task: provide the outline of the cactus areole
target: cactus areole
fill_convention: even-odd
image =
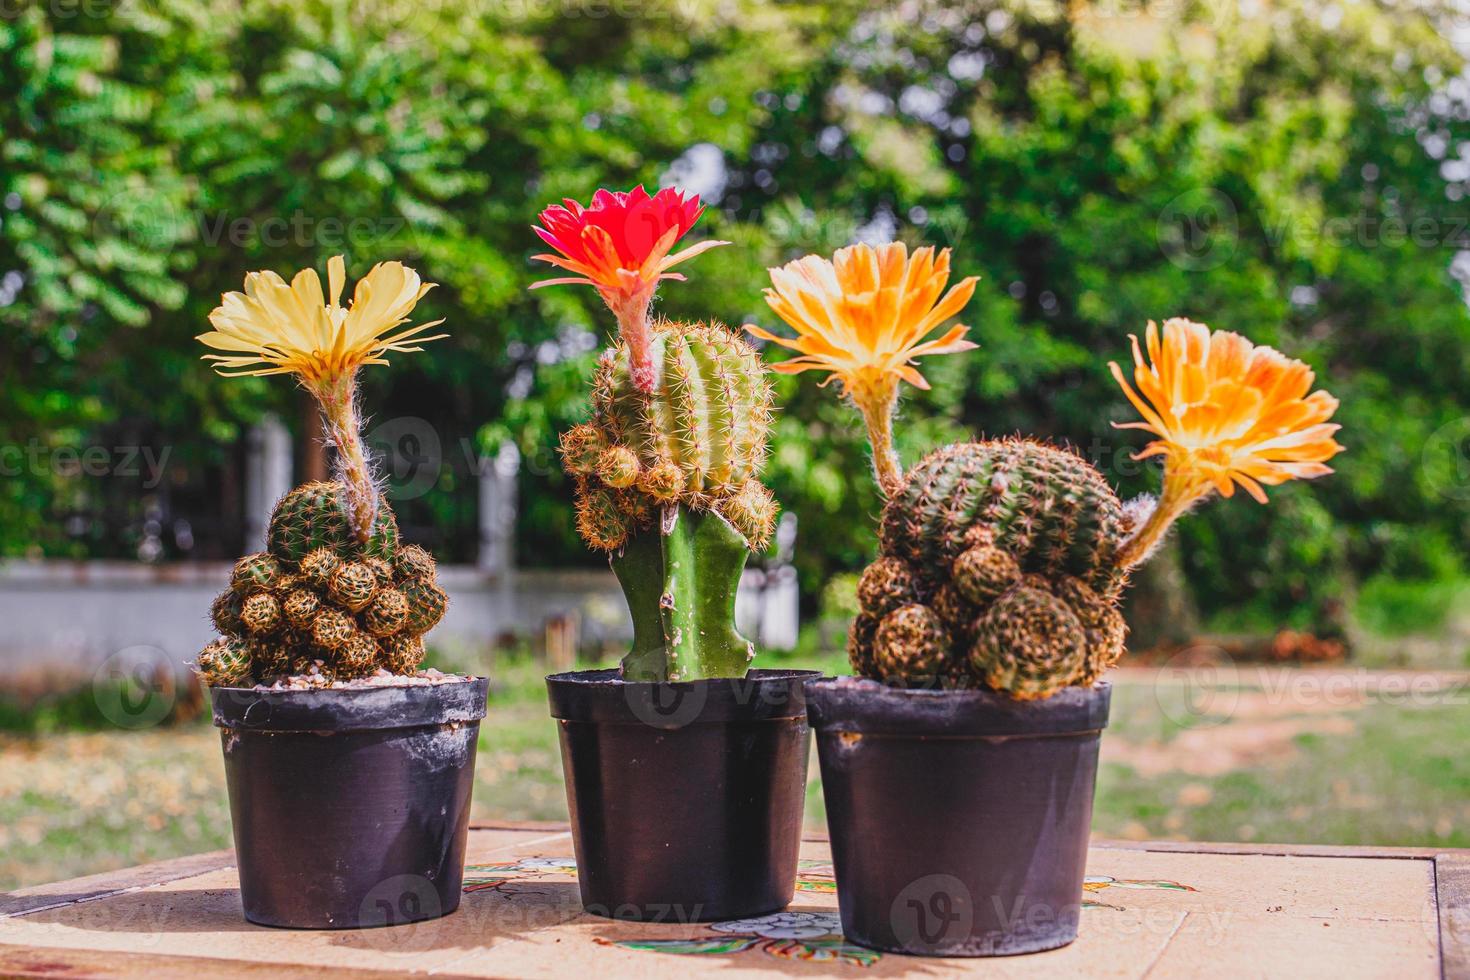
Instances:
[[[769,543],[778,509],[770,492],[759,480],[770,422],[771,391],[758,357],[740,337],[719,324],[656,322],[650,343],[653,368],[651,392],[635,383],[628,344],[621,341],[603,355],[593,383],[593,419],[563,434],[561,449],[565,466],[576,482],[577,528],[590,548],[606,551],[626,597],[634,625],[633,645],[621,664],[624,680],[662,682],[745,676],[755,648],[734,627],[735,595],[747,555]]]

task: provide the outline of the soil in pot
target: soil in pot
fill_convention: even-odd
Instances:
[[[611,669],[554,674],[547,678],[552,714],[558,720],[582,899],[587,911],[614,918],[674,922],[709,921],[759,915],[785,907],[793,897],[800,841],[809,745],[802,681],[818,676],[813,671],[753,670],[744,678],[660,684],[625,682]]]
[[[843,928],[848,940],[876,949],[929,956],[987,956],[1031,952],[1063,946],[1076,939],[1093,802],[1100,733],[1107,721],[1111,687],[1071,688],[1043,701],[1018,701],[986,691],[895,690],[873,681],[839,678],[807,683],[810,719],[816,734]]]
[[[260,925],[329,929],[393,925],[435,918],[455,911],[460,899],[479,721],[486,714],[486,679],[458,678],[430,684],[331,689],[220,688],[212,690],[214,723],[220,726],[245,918]]]

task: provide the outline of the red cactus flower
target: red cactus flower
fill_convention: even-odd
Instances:
[[[532,229],[559,254],[540,254],[533,257],[577,275],[537,281],[531,288],[557,284],[583,284],[595,286],[618,321],[621,334],[629,346],[634,385],[651,392],[656,384],[649,345],[651,334],[648,313],[658,281],[665,279],[684,280],[683,274],[667,271],[675,265],[716,246],[730,244],[722,241],[704,241],[673,255],[670,250],[694,226],[704,209],[697,196],[684,194],[675,188],[665,188],[650,197],[641,185],[626,193],[598,189],[587,209],[572,199],[545,209],[540,216],[541,226]]]

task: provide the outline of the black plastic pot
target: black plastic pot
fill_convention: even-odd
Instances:
[[[479,721],[486,713],[487,680],[471,678],[461,682],[348,690],[269,691],[225,688],[212,691],[214,723],[220,727],[245,918],[269,926],[334,929],[392,925],[440,917],[456,910],[460,899]]]
[[[749,917],[784,908],[793,897],[800,841],[809,741],[802,681],[818,676],[812,671],[752,670],[745,679],[716,679],[665,684],[623,682],[615,669],[554,674],[547,678],[552,714],[558,721],[582,901],[588,912],[620,919],[691,922]]]
[[[808,682],[806,692],[818,749],[843,928],[849,940],[874,949],[929,956],[987,956],[1031,952],[1063,946],[1076,939],[1093,802],[1100,733],[1109,718],[1110,686],[1068,689],[1046,700],[1020,702],[985,691],[894,690],[874,682],[843,678]]]

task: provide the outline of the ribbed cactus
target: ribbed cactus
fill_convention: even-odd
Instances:
[[[862,675],[917,685],[984,685],[1022,699],[1045,697],[1066,685],[1090,684],[1122,655],[1125,627],[1115,604],[1127,578],[1114,558],[1131,524],[1120,501],[1094,466],[1073,453],[1034,440],[1008,439],[946,446],[914,465],[883,511],[880,557],[863,573],[858,594],[862,611],[849,637],[853,668]]]
[[[368,675],[381,667],[402,675],[416,670],[424,655],[422,635],[441,620],[449,598],[435,582],[436,566],[428,552],[417,546],[399,546],[395,519],[385,500],[379,503],[372,536],[361,545],[348,530],[346,496],[339,484],[309,483],[290,492],[277,504],[268,533],[270,552],[246,556],[236,563],[229,588],[215,600],[210,615],[221,636],[199,654],[199,674],[210,686],[232,686],[249,680],[268,683],[282,676],[301,673],[320,662],[322,674],[344,679]]]
[[[385,501],[380,497],[370,537],[365,545],[359,545],[352,534],[348,492],[341,483],[313,482],[297,487],[279,500],[270,519],[269,552],[280,562],[292,565],[299,563],[312,551],[323,548],[341,558],[350,555],[381,558],[392,561],[398,547],[398,532],[395,517]]]
[[[620,342],[602,357],[594,380],[592,421],[569,430],[561,439],[564,465],[578,480],[578,527],[590,547],[613,552],[632,534],[651,526],[658,506],[677,503],[698,511],[718,510],[757,551],[765,547],[774,528],[776,504],[757,476],[765,458],[770,422],[771,391],[758,355],[743,339],[719,324],[679,324],[661,320],[654,328],[652,339],[656,384],[651,394],[637,389],[631,381],[627,346]]]
[[[565,433],[560,444],[564,464],[576,481],[577,528],[589,547],[610,552],[636,626],[633,648],[622,664],[625,679],[659,681],[744,675],[754,650],[733,628],[734,593],[749,550],[764,550],[774,530],[777,506],[769,490],[759,481],[770,424],[771,391],[762,362],[745,341],[722,325],[655,323],[651,340],[654,371],[652,391],[640,390],[631,380],[627,345],[620,342],[604,354],[593,382],[592,420]]]

